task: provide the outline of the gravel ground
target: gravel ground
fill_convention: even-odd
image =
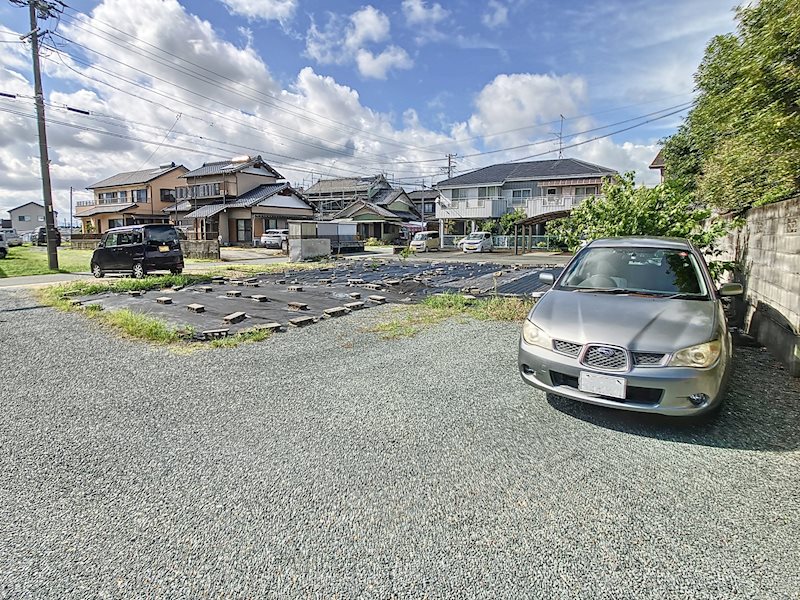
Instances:
[[[800,388],[760,349],[739,349],[732,394],[720,419],[710,426],[692,427],[585,405],[547,403],[542,394],[524,385],[515,370],[517,326],[479,322],[438,325],[409,340],[386,341],[358,330],[394,309],[384,306],[283,334],[258,344],[183,356],[102,333],[81,316],[42,308],[21,292],[0,291],[0,336],[4,368],[0,436],[0,594],[5,597],[102,598],[292,597],[315,598],[476,598],[797,598],[800,585]],[[456,348],[474,348],[485,353],[479,359]]]

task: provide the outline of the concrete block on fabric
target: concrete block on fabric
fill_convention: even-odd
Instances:
[[[223,321],[228,324],[234,324],[238,323],[242,321],[247,317],[246,313],[242,312],[235,312],[223,317]]]

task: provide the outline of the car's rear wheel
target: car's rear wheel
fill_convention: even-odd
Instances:
[[[134,263],[132,271],[133,277],[137,279],[142,279],[147,274],[142,263]]]
[[[183,269],[181,268],[173,268],[169,271],[174,275],[176,275],[181,274]]]
[[[95,278],[100,278],[104,277],[105,274],[103,270],[96,264],[95,263],[92,267],[92,274],[93,274]]]
[[[7,254],[7,250],[4,248],[0,248],[0,259],[4,259],[5,258]]]

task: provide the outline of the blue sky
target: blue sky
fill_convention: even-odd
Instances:
[[[297,0],[105,0],[99,3],[74,0],[58,25],[50,20],[44,69],[53,165],[57,202],[62,209],[70,184],[84,194],[87,184],[117,172],[172,159],[191,166],[226,155],[260,152],[293,182],[306,185],[317,178],[385,172],[407,187],[440,180],[446,153],[456,154],[456,169],[461,172],[485,165],[556,151],[559,114],[564,116],[564,145],[582,144],[564,153],[623,171],[634,169],[640,182],[653,183],[656,176],[647,169],[660,139],[674,131],[685,111],[587,144],[588,139],[643,122],[692,101],[692,75],[711,36],[734,30],[732,4],[727,0],[679,0],[669,3],[634,0],[579,1],[494,0],[478,3],[463,0],[372,2]],[[0,166],[9,176],[0,185],[0,209],[40,197],[33,121],[19,113],[31,113],[29,49],[10,32],[27,33],[27,11],[3,2],[0,7],[0,89],[20,96],[0,104]],[[65,105],[91,112],[88,116],[64,110]],[[206,75],[205,82],[186,70]]]

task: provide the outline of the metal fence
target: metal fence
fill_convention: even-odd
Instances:
[[[517,235],[517,247],[522,248],[527,240],[527,246],[531,248],[550,248],[551,240],[550,236],[545,235],[541,236],[527,236]],[[515,247],[513,235],[509,236],[493,236],[493,244],[495,248],[502,249],[512,249]],[[444,235],[442,238],[442,247],[447,248],[452,248],[456,246],[458,241],[464,238],[464,235]]]

